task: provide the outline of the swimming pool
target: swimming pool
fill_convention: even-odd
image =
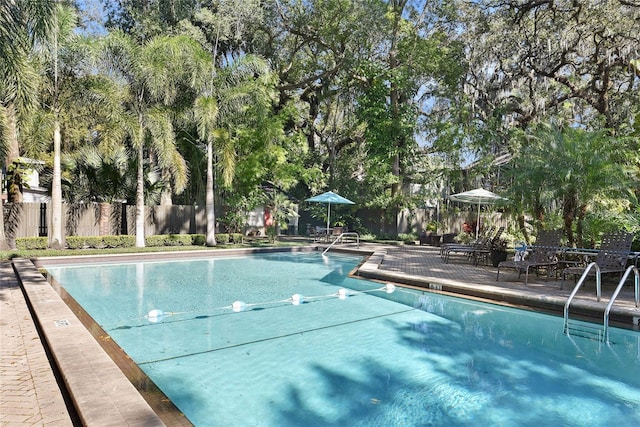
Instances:
[[[276,253],[238,258],[47,267],[48,271],[116,341],[196,426],[258,426],[337,425],[390,426],[439,425],[456,426],[479,425],[640,425],[640,335],[636,332],[612,328],[610,346],[580,337],[563,336],[561,318],[401,288],[390,294],[384,285],[345,276],[361,259],[336,255],[324,258],[316,253]],[[233,311],[235,301],[244,301],[245,311]],[[167,313],[164,318],[148,316],[155,309]],[[348,289],[348,297],[339,299],[339,289]],[[303,304],[293,305],[295,295],[302,295]]]

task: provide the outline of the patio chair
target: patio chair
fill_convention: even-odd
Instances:
[[[491,253],[493,248],[497,246],[500,241],[505,228],[506,227],[502,226],[497,231],[493,238],[489,241],[488,245],[481,247],[477,248],[473,255],[476,266],[482,258],[484,259],[486,264],[490,258]],[[505,254],[506,257],[506,251]]]
[[[599,268],[601,274],[619,273],[621,276],[624,272],[631,252],[631,247],[634,237],[633,233],[621,231],[618,231],[604,234],[597,254],[594,261]],[[564,283],[566,275],[574,275],[574,281],[577,275],[583,275],[586,266],[573,266],[563,269],[562,274],[562,283]],[[587,274],[592,275],[596,275],[596,270],[593,269]]]
[[[420,234],[419,238],[419,242],[420,246],[425,245],[431,245],[432,243],[432,232],[430,231],[428,232],[424,231]]]
[[[482,257],[484,253],[489,253],[492,245],[500,239],[505,229],[502,225],[493,236],[485,236],[474,244],[463,246],[452,246],[447,248],[444,255],[444,262],[448,264],[449,256],[452,253],[464,254],[473,260],[474,265],[478,265],[478,260]]]
[[[444,260],[448,250],[456,248],[468,248],[473,246],[477,246],[482,244],[486,244],[487,240],[492,238],[493,234],[495,230],[495,226],[490,226],[478,238],[469,243],[462,243],[454,242],[450,243],[442,244],[440,248],[440,257]]]
[[[496,281],[499,281],[500,268],[513,268],[518,270],[518,279],[520,279],[522,273],[525,272],[525,285],[527,285],[529,272],[531,268],[535,269],[537,274],[539,268],[544,267],[547,269],[547,277],[549,277],[551,269],[557,265],[558,261],[558,253],[560,249],[560,242],[562,235],[562,230],[555,230],[551,231],[541,230],[538,234],[535,244],[532,247],[528,248],[529,254],[524,260],[511,260],[503,261],[498,264]]]

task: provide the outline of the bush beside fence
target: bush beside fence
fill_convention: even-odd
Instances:
[[[67,236],[65,240],[67,249],[97,249],[114,248],[135,247],[135,236],[127,235],[111,235],[109,236]],[[153,235],[145,237],[145,246],[150,247],[185,246],[204,246],[206,242],[206,237],[202,234],[171,234],[167,235]],[[48,237],[24,237],[16,239],[16,248],[20,250],[42,250],[47,249],[48,243]],[[228,244],[230,243],[239,244],[243,243],[243,235],[239,233],[228,234],[226,233],[220,233],[215,235],[217,243],[222,244]]]

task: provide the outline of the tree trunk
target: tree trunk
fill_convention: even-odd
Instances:
[[[13,103],[8,103],[4,109],[6,117],[8,144],[5,160],[5,166],[8,167],[13,161],[19,157],[19,147],[17,135],[17,124],[15,106]],[[0,250],[6,250],[10,249],[10,246],[6,239],[4,215],[4,200],[0,191]],[[0,183],[4,182],[3,168],[0,166]]]
[[[111,220],[110,222],[111,217],[112,205],[109,203],[104,202],[99,204],[99,221],[98,219],[99,235],[101,236],[112,235],[111,228]]]
[[[160,206],[173,206],[172,199],[172,192],[171,177],[169,172],[165,169],[163,169],[162,173],[164,181],[168,183],[162,191],[160,199]]]
[[[15,107],[14,103],[9,103],[5,109],[7,121],[7,128],[8,144],[5,164],[8,172],[10,166],[19,159],[20,155],[17,131],[17,121]],[[8,202],[13,203],[22,203],[23,199],[22,188],[22,178],[19,173],[20,169],[19,165],[16,162],[13,177],[10,173],[7,176],[8,183],[7,192]]]
[[[0,250],[9,250],[10,248],[8,243],[6,239],[5,229],[4,212],[4,200],[0,191]],[[0,182],[2,182],[3,176],[1,167],[0,170]]]
[[[54,123],[54,151],[53,172],[52,187],[51,202],[52,206],[50,235],[49,242],[49,247],[55,249],[62,249],[64,246],[62,230],[62,200],[61,177],[61,134],[60,123],[57,118]]]
[[[7,120],[8,136],[8,144],[6,156],[6,166],[8,166],[15,160],[20,156],[18,139],[17,132],[17,123],[15,107],[14,103],[8,103],[5,108],[6,116]]]
[[[404,150],[405,141],[404,134],[402,130],[402,119],[400,110],[401,96],[397,83],[392,78],[390,89],[391,117],[395,134],[393,138],[394,153],[392,159],[392,174],[396,178],[396,182],[392,184],[391,193],[392,197],[401,194],[403,190],[403,180],[402,161],[401,154]],[[394,15],[393,32],[389,54],[389,68],[392,76],[399,66],[397,57],[398,53],[398,45],[401,29],[402,14],[406,5],[406,0],[398,0],[391,2]]]
[[[523,235],[526,242],[528,246],[531,242],[531,239],[525,225],[525,216],[523,215],[518,215],[517,220],[519,228]]]
[[[564,196],[563,211],[563,219],[565,231],[568,241],[568,246],[573,246],[575,239],[573,231],[573,224],[575,217],[575,205],[576,207],[575,194],[572,192],[570,192]]]
[[[586,216],[587,210],[587,205],[583,204],[578,208],[578,213],[576,221],[576,240],[579,247],[585,248],[591,246],[584,241],[584,220]]]
[[[145,247],[145,231],[144,227],[145,217],[144,183],[144,150],[143,137],[141,137],[139,142],[138,153],[137,155],[138,159],[137,178],[136,201],[136,247]]]
[[[217,244],[215,236],[215,215],[214,194],[213,171],[213,143],[210,139],[207,143],[207,161],[206,184],[205,206],[207,222],[206,227],[206,246],[214,246]]]

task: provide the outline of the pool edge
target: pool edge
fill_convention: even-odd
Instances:
[[[166,425],[158,416],[76,316],[41,274],[31,260],[19,258],[12,261],[15,273],[33,310],[35,319],[43,333],[47,345],[59,370],[83,425],[90,426],[125,425],[130,426],[162,426]]]

